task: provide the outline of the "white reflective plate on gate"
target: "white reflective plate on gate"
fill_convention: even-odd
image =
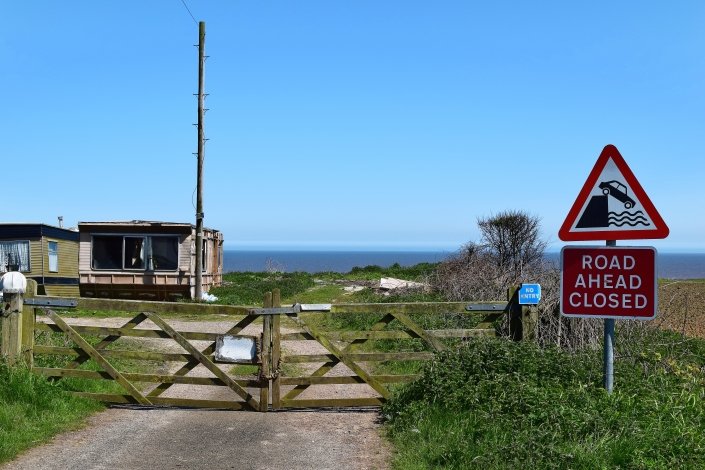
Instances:
[[[249,364],[257,362],[257,338],[253,336],[241,336],[219,335],[216,340],[215,360],[218,362],[233,363],[247,363]]]

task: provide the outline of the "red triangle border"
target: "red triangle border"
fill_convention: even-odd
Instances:
[[[625,161],[614,145],[605,146],[569,212],[558,233],[560,239],[564,241],[618,240],[645,239],[655,239],[666,238],[671,232]],[[585,204],[599,177],[610,158],[612,159],[655,226],[656,230],[631,229],[606,231],[602,230],[574,232],[571,230],[581,210]]]

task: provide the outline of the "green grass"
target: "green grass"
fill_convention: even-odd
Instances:
[[[47,440],[57,433],[78,427],[87,416],[104,408],[101,403],[76,397],[66,393],[58,383],[53,383],[44,378],[31,373],[27,368],[20,367],[10,368],[4,363],[0,363],[0,462],[5,462],[13,458],[22,451]]]
[[[255,376],[259,374],[259,366],[255,364],[236,364],[229,369],[229,374],[237,376],[248,376],[255,375]]]
[[[282,298],[286,298],[297,293],[303,292],[314,286],[314,279],[311,274],[299,272],[292,273],[238,272],[224,275],[224,286],[211,289],[210,293],[218,297],[218,304],[241,305],[261,305],[266,292],[270,292],[276,288],[280,289]]]
[[[277,272],[233,272],[225,274],[223,286],[211,289],[210,293],[218,297],[218,304],[239,305],[261,305],[265,294],[276,288],[280,289],[283,304],[300,303],[346,303],[379,302],[432,301],[440,300],[437,295],[419,294],[415,293],[389,296],[374,295],[369,288],[353,294],[345,293],[342,285],[335,283],[340,280],[351,281],[365,281],[378,280],[382,277],[393,277],[416,281],[422,281],[431,274],[437,265],[428,263],[421,263],[410,267],[403,267],[397,264],[384,268],[377,266],[355,267],[348,273],[321,272],[313,274],[302,272],[285,273]]]
[[[573,355],[554,349],[540,349],[530,343],[514,343],[503,340],[479,340],[470,342],[459,350],[440,354],[434,361],[426,365],[421,380],[403,387],[384,408],[389,434],[398,451],[393,467],[401,469],[542,468],[590,469],[599,468],[705,468],[705,380],[703,373],[705,341],[687,340],[664,333],[655,333],[644,346],[645,353],[635,358],[623,358],[615,363],[615,392],[610,396],[601,388],[602,368],[600,351]]]
[[[106,408],[102,403],[72,395],[70,391],[78,391],[98,393],[124,393],[123,389],[114,381],[67,377],[60,380],[53,380],[38,375],[21,366],[10,368],[4,363],[0,362],[0,462],[4,462],[12,459],[24,450],[45,442],[58,433],[80,427],[88,415]],[[161,362],[114,359],[110,362],[121,371],[142,372],[157,369],[163,366]],[[50,332],[39,332],[35,338],[36,344],[65,347],[76,347],[63,333]],[[69,357],[55,355],[35,355],[35,367],[62,368],[70,361]],[[122,338],[111,347],[135,350],[142,348],[133,338]],[[102,370],[92,359],[78,367],[84,370]],[[84,336],[89,343],[94,344],[100,340],[96,337]]]

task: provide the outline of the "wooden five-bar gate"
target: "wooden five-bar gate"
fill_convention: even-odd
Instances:
[[[276,290],[265,297],[263,308],[181,303],[129,301],[124,300],[51,298],[26,294],[2,313],[2,354],[10,363],[25,362],[38,374],[68,382],[66,387],[76,394],[111,403],[154,406],[170,406],[265,411],[291,408],[379,406],[387,401],[394,385],[414,380],[422,362],[432,359],[434,354],[475,336],[494,336],[496,321],[508,314],[515,338],[530,334],[533,311],[510,302],[481,304],[445,303],[296,305],[282,307]],[[247,339],[254,345],[251,355],[234,359],[222,358],[217,349],[229,340]],[[85,313],[90,312],[134,312],[132,318],[102,320]],[[112,390],[96,389],[94,380],[113,381]],[[69,316],[72,309],[81,309],[83,315]]]

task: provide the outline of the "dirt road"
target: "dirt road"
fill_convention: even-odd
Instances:
[[[2,468],[7,469],[47,470],[82,469],[165,469],[174,468],[197,469],[386,469],[389,450],[378,434],[377,413],[373,411],[335,412],[312,411],[260,413],[254,412],[151,409],[120,409],[112,408],[91,418],[86,429],[57,436],[51,443],[32,450]]]
[[[305,411],[267,412],[171,409],[163,408],[119,408],[115,407],[91,417],[86,428],[57,436],[50,443],[29,451],[0,469],[82,469],[165,469],[170,468],[203,469],[225,468],[254,469],[387,469],[391,449],[380,435],[379,412],[375,410]],[[229,325],[216,322],[171,322],[175,327],[195,331],[223,331]],[[103,319],[99,322],[107,327],[122,324],[126,319]],[[201,387],[198,393],[218,393],[218,387]],[[76,319],[69,322],[97,324],[95,319]],[[321,347],[316,342],[308,341],[311,347]],[[335,395],[345,394],[345,390],[336,389]],[[180,393],[187,392],[181,384]],[[257,334],[244,330],[243,334]]]

